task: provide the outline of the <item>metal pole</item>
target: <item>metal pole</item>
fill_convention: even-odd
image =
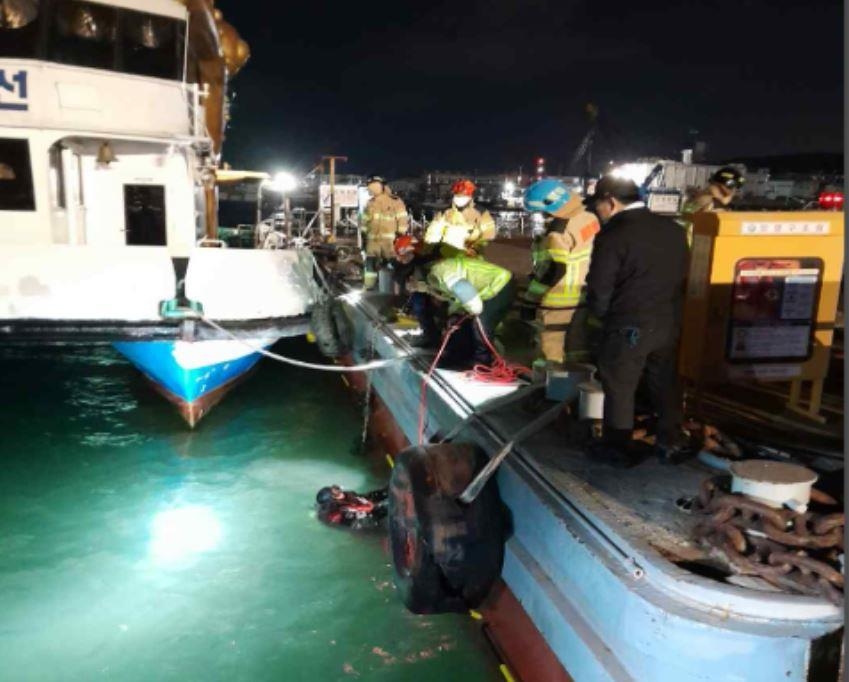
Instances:
[[[263,191],[264,181],[260,181],[258,188],[255,224],[257,227],[262,220],[262,207]]]
[[[336,234],[335,225],[335,164],[336,160],[343,161],[343,162],[349,160],[344,156],[323,156],[321,161],[329,160],[330,164],[330,219],[330,227],[331,235],[335,238]]]
[[[330,157],[330,163],[329,167],[330,177],[330,230],[331,236],[335,239],[336,234],[335,233],[335,165],[336,157]]]
[[[290,198],[287,193],[284,199],[284,214],[286,222],[288,242],[291,243],[292,237],[292,222],[291,205]]]

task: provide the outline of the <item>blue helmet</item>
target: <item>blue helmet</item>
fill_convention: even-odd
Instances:
[[[524,195],[524,207],[528,212],[541,211],[548,213],[553,213],[559,209],[571,199],[572,195],[568,188],[560,181],[552,179],[543,179],[529,186]]]

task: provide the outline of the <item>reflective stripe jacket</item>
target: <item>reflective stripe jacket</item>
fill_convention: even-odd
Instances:
[[[453,291],[456,284],[464,279],[473,286],[482,300],[486,301],[497,295],[511,279],[512,275],[510,271],[488,262],[480,258],[473,258],[462,255],[458,255],[437,261],[430,269],[427,279],[429,287],[440,297],[452,301],[448,312],[453,313],[458,311],[462,306]]]
[[[545,255],[538,257],[538,265],[535,269],[534,278],[528,287],[528,296],[538,301],[545,308],[572,308],[581,304],[585,298],[585,280],[588,273],[594,239],[600,228],[597,218],[589,212],[583,211],[568,220],[559,230],[556,226],[545,236],[542,247]]]
[[[460,210],[453,205],[445,211],[437,215],[428,227],[428,231],[441,234],[446,225],[465,225],[468,232],[466,247],[472,249],[479,253],[487,243],[496,237],[496,229],[494,220],[488,211],[481,213],[471,204]]]
[[[409,220],[406,208],[403,201],[394,195],[384,192],[370,199],[365,209],[362,222],[369,239],[393,239],[399,234],[404,234],[408,231]]]
[[[684,204],[679,222],[687,231],[688,246],[692,246],[693,238],[693,220],[692,215],[696,213],[709,212],[718,212],[727,210],[727,207],[720,202],[711,192],[710,189],[705,189],[694,196]]]

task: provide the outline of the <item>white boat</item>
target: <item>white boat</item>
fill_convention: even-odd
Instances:
[[[111,342],[177,404],[187,421],[193,426],[260,357],[256,351],[285,336],[305,333],[314,290],[311,255],[291,250],[228,250],[216,237],[215,173],[219,164],[227,102],[227,83],[248,57],[247,46],[213,8],[210,0],[51,0],[9,0],[0,7],[0,340],[32,342]],[[200,314],[226,329],[226,333],[202,323]]]

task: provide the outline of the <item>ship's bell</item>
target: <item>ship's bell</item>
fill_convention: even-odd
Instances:
[[[113,150],[108,142],[103,142],[99,148],[96,160],[99,165],[107,165],[117,160]]]

